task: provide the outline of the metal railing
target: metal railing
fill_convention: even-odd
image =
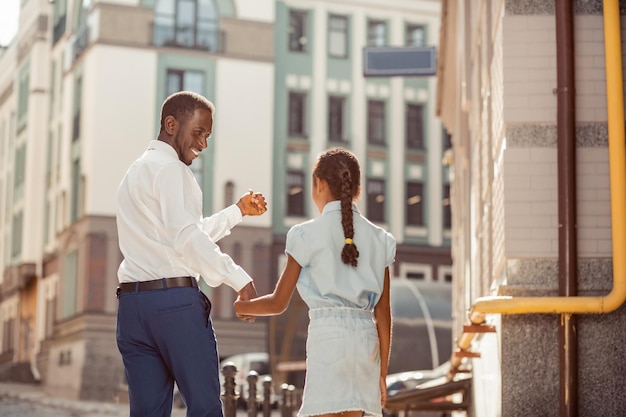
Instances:
[[[404,412],[404,417],[408,417],[410,412],[431,412],[450,413],[456,411],[461,411],[468,412],[471,407],[471,400],[472,378],[448,382],[437,385],[425,387],[419,387],[401,391],[394,395],[388,397],[387,402],[384,408],[385,414],[387,417],[399,416],[400,412]]]
[[[224,33],[216,28],[203,27],[195,24],[188,25],[158,24],[153,22],[153,41],[155,46],[163,46],[179,48],[194,49],[202,50],[214,53],[220,53],[224,52]]]
[[[282,384],[278,391],[274,386],[271,377],[265,377],[262,386],[262,392],[258,392],[257,385],[259,377],[256,371],[251,371],[247,377],[247,386],[241,387],[237,390],[235,379],[237,372],[237,368],[232,364],[228,363],[222,367],[222,372],[224,376],[224,392],[222,396],[225,417],[235,417],[238,404],[244,404],[249,417],[256,417],[260,414],[264,417],[270,417],[273,410],[278,409],[281,417],[294,417],[300,407],[302,399],[302,390],[292,385]]]

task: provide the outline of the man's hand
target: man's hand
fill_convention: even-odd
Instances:
[[[252,190],[249,190],[246,194],[241,197],[237,204],[243,216],[247,215],[256,216],[263,214],[267,211],[267,204],[264,196],[260,193],[256,193]]]
[[[238,297],[235,303],[238,301],[246,301],[257,297],[258,295],[253,281],[251,281],[238,292]],[[256,320],[256,316],[242,315],[237,314],[238,317],[243,320],[250,323],[254,322]]]

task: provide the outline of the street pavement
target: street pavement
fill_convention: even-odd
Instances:
[[[68,399],[47,396],[40,385],[0,382],[0,417],[128,417],[129,413],[128,404],[111,403]],[[171,417],[186,417],[186,408],[173,408]],[[248,417],[247,411],[237,409],[237,417]],[[280,417],[280,410],[272,410],[272,417]],[[259,417],[263,413],[257,413]]]
[[[32,384],[27,384],[0,382],[0,417],[129,417],[128,404],[108,403],[92,401],[75,400],[51,397],[45,394],[41,386]],[[186,417],[186,409],[181,408],[173,408],[172,417]]]

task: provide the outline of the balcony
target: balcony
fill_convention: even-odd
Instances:
[[[194,25],[182,26],[153,24],[154,46],[160,46],[201,50],[213,53],[222,53],[224,50],[224,33],[216,29],[204,28]]]

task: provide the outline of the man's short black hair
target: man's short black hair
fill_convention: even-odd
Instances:
[[[213,115],[215,111],[215,107],[213,103],[201,95],[190,91],[181,91],[172,94],[164,100],[161,110],[160,130],[163,131],[165,120],[167,116],[172,116],[181,123],[185,122],[189,118],[193,115],[196,109],[200,108],[209,110]]]

